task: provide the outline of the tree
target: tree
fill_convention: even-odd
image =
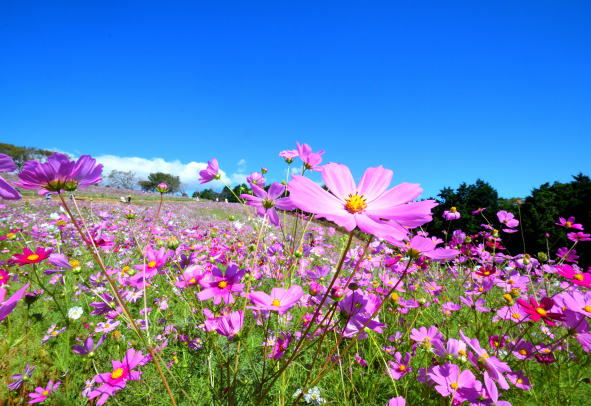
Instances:
[[[106,179],[109,186],[118,188],[123,189],[133,190],[138,184],[138,178],[135,172],[131,171],[123,172],[125,171],[112,170]]]
[[[182,182],[181,181],[178,188],[178,192],[181,193],[182,196],[188,196],[186,192],[187,187],[188,185],[186,183]]]
[[[211,189],[204,189],[199,193],[199,197],[203,199],[210,200],[215,200],[216,196],[217,198],[217,193]]]
[[[155,191],[156,187],[161,183],[165,183],[168,187],[167,194],[174,194],[180,191],[181,182],[180,177],[160,172],[155,173],[150,173],[147,180],[141,180],[136,183],[143,189],[141,190]]]
[[[48,157],[54,154],[54,151],[45,150],[32,147],[16,146],[12,144],[0,143],[0,153],[10,156],[15,164],[17,171],[21,171],[25,162],[32,160],[36,160],[40,162],[45,162]],[[67,154],[69,159],[73,158]]]

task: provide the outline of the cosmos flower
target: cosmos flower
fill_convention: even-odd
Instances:
[[[280,288],[272,288],[269,296],[266,292],[258,291],[252,292],[249,294],[249,298],[257,307],[254,309],[258,309],[272,311],[277,311],[281,315],[285,314],[288,311],[298,302],[303,295],[303,291],[301,287],[297,285],[293,285],[287,290]]]
[[[44,250],[46,249],[39,247],[34,252],[27,247],[23,247],[23,254],[14,254],[13,258],[10,261],[17,264],[22,267],[22,265],[39,263],[43,261],[48,258],[52,251],[51,249]]]
[[[554,267],[559,274],[569,279],[573,283],[578,286],[582,286],[584,287],[591,288],[591,273],[584,273],[578,270],[573,269],[570,265],[566,264],[561,266],[556,266]]]
[[[238,265],[232,263],[227,268],[224,275],[217,267],[212,267],[212,274],[213,280],[209,279],[208,280],[202,279],[199,284],[205,289],[197,294],[200,301],[204,301],[209,299],[214,298],[213,304],[217,305],[223,299],[226,304],[234,302],[233,292],[241,292],[245,286],[239,283],[243,276],[244,276],[245,270],[239,270]]]
[[[519,225],[519,221],[514,218],[514,214],[503,210],[497,213],[498,220],[506,227],[513,228],[517,227]]]
[[[17,200],[21,198],[20,193],[5,180],[0,176],[0,198],[7,200]],[[16,170],[16,166],[13,161],[12,158],[5,154],[0,154],[0,172],[13,172]]]
[[[74,352],[80,355],[84,356],[88,355],[92,356],[98,347],[102,345],[107,336],[106,335],[106,331],[95,345],[92,336],[88,337],[84,342],[83,345],[75,345],[71,347]]]
[[[388,401],[388,405],[386,406],[406,406],[406,401],[403,397],[399,396],[400,397],[393,398]]]
[[[309,145],[305,144],[300,145],[298,141],[297,146],[297,151],[300,158],[303,161],[305,169],[312,170],[317,169],[317,167],[322,161],[321,155],[324,154],[324,150],[314,153]]]
[[[68,316],[71,319],[76,320],[80,318],[83,313],[83,308],[79,306],[76,306],[69,309]]]
[[[246,179],[248,183],[252,186],[253,184],[259,186],[260,188],[264,188],[265,186],[266,181],[264,177],[261,173],[257,172],[252,172]]]
[[[174,284],[179,288],[185,288],[198,285],[205,275],[203,272],[203,267],[200,265],[191,265],[186,268],[181,276],[179,276],[179,280]]]
[[[0,270],[0,287],[7,284],[9,281],[11,277],[11,276],[8,271],[9,270],[1,269]]]
[[[208,161],[208,166],[203,170],[199,172],[201,184],[207,183],[222,178],[219,172],[218,159],[214,158],[210,161]]]
[[[58,381],[55,385],[51,379],[45,388],[41,387],[37,387],[34,392],[30,393],[29,396],[32,400],[28,402],[29,404],[38,403],[44,402],[48,398],[50,394],[54,393],[60,385],[62,383]]]
[[[63,190],[71,192],[77,189],[83,189],[93,184],[100,183],[103,165],[101,164],[96,165],[96,160],[89,155],[83,155],[79,157],[77,161],[70,161],[67,155],[60,153],[54,153],[44,164],[34,160],[26,162],[22,170],[18,175],[20,182],[15,182],[14,185],[30,190],[34,190],[45,189],[39,193],[44,194],[48,192],[54,192],[61,193]]]
[[[23,296],[26,290],[29,286],[29,282],[25,286],[12,295],[9,299],[5,299],[7,292],[7,290],[3,288],[0,288],[0,322],[2,322],[15,308],[18,302]]]
[[[565,317],[559,313],[554,313],[550,312],[550,311],[554,305],[554,300],[550,298],[546,297],[542,298],[539,304],[534,297],[530,297],[529,303],[522,299],[517,299],[517,303],[521,305],[526,313],[530,315],[529,319],[537,323],[541,319],[547,324],[553,326],[557,325],[551,320],[555,320],[562,321]]]
[[[473,365],[478,366],[478,365],[484,367],[491,377],[498,381],[502,389],[509,389],[509,386],[505,378],[501,373],[511,372],[511,369],[507,363],[501,361],[495,356],[490,356],[480,345],[480,344],[477,338],[471,339],[464,335],[464,334],[460,328],[459,333],[460,337],[466,344],[469,347],[475,352],[475,357],[471,352],[468,356]]]
[[[97,405],[102,405],[107,401],[108,397],[114,395],[117,391],[125,388],[128,380],[140,380],[142,372],[132,370],[145,358],[141,351],[136,352],[136,349],[129,349],[122,361],[112,360],[113,372],[109,373],[103,373],[95,376],[96,383],[103,385],[87,394],[89,398],[93,399],[100,396]]]
[[[228,337],[228,341],[233,341],[239,334],[242,329],[244,321],[244,315],[242,310],[239,310],[215,319],[216,324],[215,329],[219,334]]]
[[[568,249],[567,247],[562,247],[557,250],[557,256],[565,261],[570,262],[572,262],[576,263],[580,256],[576,255],[576,250],[572,249]]]
[[[568,239],[575,242],[587,241],[591,241],[591,234],[589,234],[581,232],[572,232],[567,234]]]
[[[405,376],[408,373],[412,372],[412,368],[413,367],[409,366],[411,359],[411,355],[407,352],[403,360],[401,353],[397,351],[394,355],[395,361],[389,361],[389,367],[386,372],[388,376],[396,380],[398,380]]]
[[[458,366],[447,362],[446,364],[434,366],[429,373],[429,377],[435,384],[435,390],[445,397],[452,395],[454,399],[460,402],[478,398],[478,393],[476,390],[476,379],[473,373],[467,369],[461,372]]]
[[[438,204],[432,200],[412,202],[423,190],[417,185],[404,183],[386,191],[393,175],[392,171],[380,167],[367,169],[360,182],[356,185],[349,169],[341,164],[330,163],[322,167],[322,178],[330,193],[319,186],[311,180],[303,176],[295,175],[288,185],[291,200],[298,208],[336,223],[351,232],[357,225],[363,232],[381,237],[388,236],[401,241],[408,233],[406,227],[416,227],[431,220],[431,208]]]
[[[577,229],[583,231],[584,229],[582,225],[583,224],[575,224],[575,217],[570,216],[567,221],[564,218],[560,217],[559,219],[559,223],[555,223],[556,225],[564,227],[568,229],[569,228]]]
[[[392,244],[403,248],[407,247],[407,254],[415,259],[423,256],[436,261],[448,260],[452,259],[461,253],[459,250],[451,249],[437,248],[437,245],[430,239],[416,235],[409,241],[408,246],[387,235],[384,239]]]
[[[25,370],[23,374],[16,374],[12,376],[12,379],[16,381],[14,382],[13,382],[7,386],[9,390],[14,391],[18,389],[22,384],[30,379],[34,370],[36,367],[35,365],[31,367],[30,367],[28,363],[27,364]]]
[[[298,156],[299,155],[297,150],[284,150],[286,151],[281,151],[279,154],[279,156],[284,158],[287,163],[290,164],[293,162],[294,158]]]
[[[270,223],[276,226],[280,226],[280,220],[276,209],[285,210],[292,210],[296,208],[290,197],[281,197],[285,191],[285,187],[279,183],[275,182],[270,187],[268,192],[261,187],[255,184],[251,185],[254,195],[245,194],[241,194],[240,198],[246,200],[246,205],[252,206],[257,208],[257,214],[261,217],[267,217]]]
[[[581,314],[590,318],[591,318],[591,293],[588,292],[584,295],[578,291],[574,291],[569,294],[565,293],[563,296],[564,303],[568,309]]]
[[[448,210],[444,211],[443,216],[443,218],[447,221],[456,220],[461,218],[461,216],[459,212],[457,211],[456,207],[451,207],[450,210]]]

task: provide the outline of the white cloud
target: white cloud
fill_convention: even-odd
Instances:
[[[301,175],[302,171],[302,166],[293,166],[295,167],[291,167],[291,172],[292,174]]]
[[[237,164],[238,166],[243,165],[245,165],[247,161],[245,159],[241,159]]]
[[[103,174],[105,178],[111,170],[130,171],[134,171],[141,178],[146,179],[150,173],[159,172],[168,173],[180,177],[181,181],[187,184],[189,190],[208,188],[220,189],[225,185],[220,181],[214,181],[203,185],[197,180],[200,178],[199,172],[207,167],[207,163],[195,162],[184,164],[177,160],[169,162],[161,158],[156,158],[148,159],[136,157],[121,157],[110,155],[95,157],[98,162],[104,164]],[[221,177],[224,182],[229,185],[236,183],[242,183],[242,177],[246,178],[246,175],[236,174],[232,174],[228,176],[224,171],[220,170]]]

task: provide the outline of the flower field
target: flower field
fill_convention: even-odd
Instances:
[[[483,208],[471,213],[460,213],[452,206],[443,213],[450,230],[443,235],[428,235],[435,200],[420,200],[421,187],[406,183],[391,187],[392,170],[369,167],[358,184],[344,164],[322,164],[322,153],[298,143],[296,150],[280,152],[287,165],[301,159],[304,171],[285,182],[266,185],[264,170],[249,177],[252,193],[239,196],[242,204],[165,199],[166,184],[139,205],[142,195],[136,191],[130,204],[68,199],[70,193],[86,197],[110,193],[117,199],[124,192],[98,187],[103,167],[87,155],[73,162],[57,152],[44,163],[29,161],[19,174],[0,181],[0,387],[0,405],[39,403],[54,405],[389,405],[583,405],[591,403],[591,332],[591,274],[577,265],[576,244],[588,244],[591,239],[575,218],[556,218],[555,224],[573,244],[568,247],[551,247],[540,253],[508,253],[502,238],[520,231],[520,219],[507,212],[490,213]],[[482,218],[482,231],[470,236],[453,226],[462,215]],[[218,163],[214,158],[201,174],[203,184],[220,178]],[[37,197],[21,200],[13,185],[33,196],[49,192],[57,195],[51,200]],[[305,176],[311,171],[320,171],[326,188],[322,188]],[[10,157],[0,155],[0,171],[12,172]]]

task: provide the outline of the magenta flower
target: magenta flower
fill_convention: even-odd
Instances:
[[[242,310],[231,313],[215,319],[216,324],[215,328],[217,332],[221,335],[228,337],[228,341],[233,341],[239,334],[242,329],[244,321],[244,315]]]
[[[107,400],[109,396],[114,395],[116,391],[124,389],[128,380],[140,380],[142,372],[132,370],[144,359],[142,352],[134,349],[129,349],[122,361],[112,360],[113,372],[109,373],[103,373],[95,376],[96,382],[102,385],[88,394],[89,399],[93,399],[100,396],[97,405],[103,405]]]
[[[588,317],[591,318],[591,293],[588,292],[584,295],[577,291],[573,291],[570,295],[565,293],[563,296],[564,303],[568,309]]]
[[[291,201],[298,207],[304,211],[316,214],[317,217],[323,217],[351,231],[357,226],[364,232],[381,237],[389,236],[401,241],[408,233],[406,227],[416,227],[431,220],[431,208],[438,204],[432,200],[412,202],[423,190],[417,185],[404,183],[386,191],[393,175],[392,171],[380,167],[367,169],[360,182],[357,186],[348,168],[343,165],[330,163],[322,167],[322,179],[332,193],[326,191],[309,179],[294,174],[293,180],[288,183]]]
[[[12,259],[9,260],[10,262],[15,263],[22,267],[22,265],[39,263],[43,261],[48,258],[52,251],[51,249],[45,249],[40,247],[36,248],[34,252],[27,247],[23,247],[23,254],[14,254]]]
[[[268,356],[269,358],[278,359],[282,358],[287,350],[292,340],[291,334],[289,333],[280,332],[282,337],[277,339],[274,346],[272,352]]]
[[[493,405],[498,406],[511,406],[510,402],[498,400],[499,396],[497,387],[493,380],[489,376],[486,371],[484,374],[484,381],[487,393],[491,400]],[[505,388],[501,385],[504,390],[509,388]]]
[[[476,379],[474,375],[471,371],[466,369],[460,373],[460,369],[456,364],[445,363],[447,364],[434,366],[432,370],[428,373],[429,377],[435,384],[435,390],[445,397],[453,395],[453,399],[461,402],[478,398],[478,393],[476,389]]]
[[[286,151],[281,151],[279,154],[279,156],[284,158],[287,163],[290,164],[293,162],[294,158],[298,156],[298,151],[296,150],[284,150]]]
[[[583,272],[573,269],[570,265],[566,264],[561,266],[555,266],[555,268],[559,274],[567,278],[572,279],[569,281],[575,284],[575,285],[584,287],[591,288],[591,274]]]
[[[28,282],[26,285],[10,297],[9,299],[5,300],[7,290],[3,288],[0,288],[0,322],[2,322],[15,308],[18,302],[22,297],[25,293],[26,289],[30,286]]]
[[[444,211],[443,216],[447,222],[448,221],[460,219],[461,215],[460,214],[457,210],[456,207],[451,207],[450,210],[448,210]]]
[[[236,264],[232,263],[227,267],[224,276],[217,266],[212,268],[212,274],[213,280],[209,279],[209,280],[202,279],[200,283],[205,289],[197,294],[199,300],[204,301],[214,297],[213,303],[216,305],[223,299],[226,304],[235,302],[232,293],[233,292],[241,292],[245,286],[239,283],[245,272],[245,270],[240,270]]]
[[[574,262],[576,263],[580,256],[576,255],[576,250],[572,249],[570,250],[566,247],[562,247],[557,250],[557,256],[568,262]]]
[[[29,394],[29,398],[33,399],[28,402],[29,404],[38,403],[44,402],[49,396],[52,393],[60,386],[61,382],[58,381],[55,385],[51,379],[45,388],[41,387],[37,387],[34,392]]]
[[[107,322],[102,322],[97,324],[97,326],[95,330],[95,332],[100,332],[107,333],[113,331],[120,323],[120,321],[105,321]]]
[[[541,319],[547,324],[553,326],[557,325],[551,320],[555,320],[562,321],[565,316],[559,313],[554,313],[550,312],[550,311],[554,305],[554,300],[550,298],[546,297],[542,298],[539,304],[534,297],[530,297],[529,303],[522,299],[517,299],[517,303],[521,305],[525,312],[530,315],[530,320],[537,322]]]
[[[266,181],[264,177],[261,173],[257,172],[252,172],[246,179],[248,183],[252,186],[253,184],[259,186],[260,188],[264,188],[265,186]]]
[[[0,270],[0,287],[7,284],[9,281],[11,277],[8,271],[9,270],[1,269]]]
[[[429,329],[420,326],[419,330],[413,328],[411,332],[410,339],[428,348],[431,348],[432,342],[435,341],[441,341],[442,335],[435,326],[430,326]]]
[[[516,358],[523,360],[531,359],[535,351],[535,346],[530,342],[522,339],[514,345],[511,349],[511,351]]]
[[[275,181],[270,187],[268,192],[255,184],[251,184],[252,189],[254,196],[247,194],[240,195],[241,198],[246,200],[246,205],[252,206],[257,208],[257,214],[261,217],[268,217],[270,223],[276,226],[280,224],[279,216],[276,209],[287,210],[292,210],[296,208],[290,197],[280,197],[285,191],[285,187]]]
[[[446,344],[440,340],[433,340],[433,353],[438,356],[442,358],[446,358],[450,356],[456,359],[459,357],[464,357],[465,361],[467,359],[466,346],[464,342],[458,340],[453,338],[449,338]]]
[[[175,284],[179,288],[185,288],[198,285],[200,281],[204,278],[205,274],[203,272],[201,265],[192,265],[188,266]]]
[[[17,200],[21,198],[21,196],[7,181],[0,177],[0,198],[7,200]],[[5,154],[0,154],[0,172],[13,172],[16,170],[16,166],[13,161],[12,158]]]
[[[519,225],[519,221],[514,218],[514,214],[503,210],[503,211],[498,211],[497,216],[500,222],[505,226],[510,228],[514,228],[518,226]]]
[[[402,397],[401,396],[394,398],[390,399],[387,406],[406,406],[406,400]]]
[[[475,215],[481,213],[487,209],[485,208],[480,208],[474,211],[472,211],[472,214]]]
[[[387,235],[384,239],[392,244],[403,248],[407,248],[407,253],[412,257],[424,256],[433,260],[438,261],[453,259],[462,252],[458,250],[452,249],[437,248],[437,244],[431,239],[421,237],[417,235],[413,237],[407,245],[404,244],[388,236]]]
[[[462,297],[460,297],[460,301],[463,303],[467,306],[480,312],[490,312],[489,308],[482,306],[485,304],[485,300],[481,298],[474,301],[474,298],[470,296],[466,297],[468,298]]]
[[[167,193],[168,189],[168,185],[164,183],[159,183],[156,188],[156,192],[158,192],[162,194]]]
[[[575,242],[587,241],[591,241],[591,234],[587,234],[582,232],[572,232],[567,234],[568,239]]]
[[[317,167],[322,161],[321,155],[324,154],[324,150],[314,153],[309,145],[305,144],[299,145],[301,144],[297,143],[297,151],[299,156],[302,160],[304,164],[305,169],[312,170],[317,169]]]
[[[472,353],[469,354],[469,358],[473,365],[484,367],[493,378],[499,382],[502,389],[509,389],[509,385],[504,377],[502,373],[507,372],[511,372],[511,369],[507,363],[500,361],[497,357],[488,355],[486,350],[482,349],[477,338],[471,339],[464,335],[464,334],[460,328],[459,333],[460,337],[466,344],[469,347],[475,352],[476,359]]]
[[[205,169],[200,171],[199,173],[201,177],[199,180],[201,181],[201,184],[207,183],[211,181],[220,179],[221,175],[219,172],[218,160],[214,158],[210,161],[208,161],[208,165]]]
[[[375,331],[379,333],[383,333],[383,328],[388,327],[384,324],[380,323],[377,316],[373,319],[369,319],[375,310],[376,304],[374,300],[375,296],[367,295],[353,291],[347,291],[343,299],[337,303],[339,308],[343,313],[342,316],[344,320],[348,320],[344,333],[344,337],[353,337],[368,323],[366,328]],[[359,337],[361,339],[368,336],[363,332]],[[378,300],[377,305],[380,305]]]
[[[394,356],[395,361],[389,361],[389,367],[386,372],[388,376],[394,379],[398,380],[405,376],[408,373],[412,372],[412,368],[413,367],[409,366],[411,359],[411,355],[407,352],[403,360],[401,353],[397,351]]]
[[[528,390],[532,387],[531,386],[528,376],[527,378],[522,371],[517,371],[507,375],[508,379],[518,388],[519,388],[523,390]]]
[[[279,315],[283,315],[292,308],[303,295],[303,291],[301,287],[297,285],[295,285],[286,290],[279,288],[275,288],[271,289],[271,296],[261,291],[257,291],[250,293],[249,298],[257,307],[251,307],[258,310],[278,311]]]
[[[559,223],[554,223],[557,225],[567,228],[571,228],[580,230],[584,230],[582,224],[575,224],[575,217],[570,216],[567,221],[564,218],[560,217],[559,219]]]
[[[23,169],[18,175],[20,182],[15,182],[14,185],[30,190],[46,189],[39,194],[44,194],[48,192],[55,192],[60,193],[64,190],[69,191],[74,191],[77,189],[83,189],[93,184],[99,183],[102,179],[101,177],[103,164],[96,164],[96,160],[89,155],[83,155],[76,161],[70,161],[67,155],[59,153],[55,153],[44,163],[40,163],[34,160],[25,163]]]
[[[92,336],[88,337],[84,342],[83,345],[75,345],[71,347],[74,352],[80,355],[84,356],[88,355],[93,356],[97,348],[102,345],[102,344],[106,338],[106,334],[104,334],[95,345]]]

